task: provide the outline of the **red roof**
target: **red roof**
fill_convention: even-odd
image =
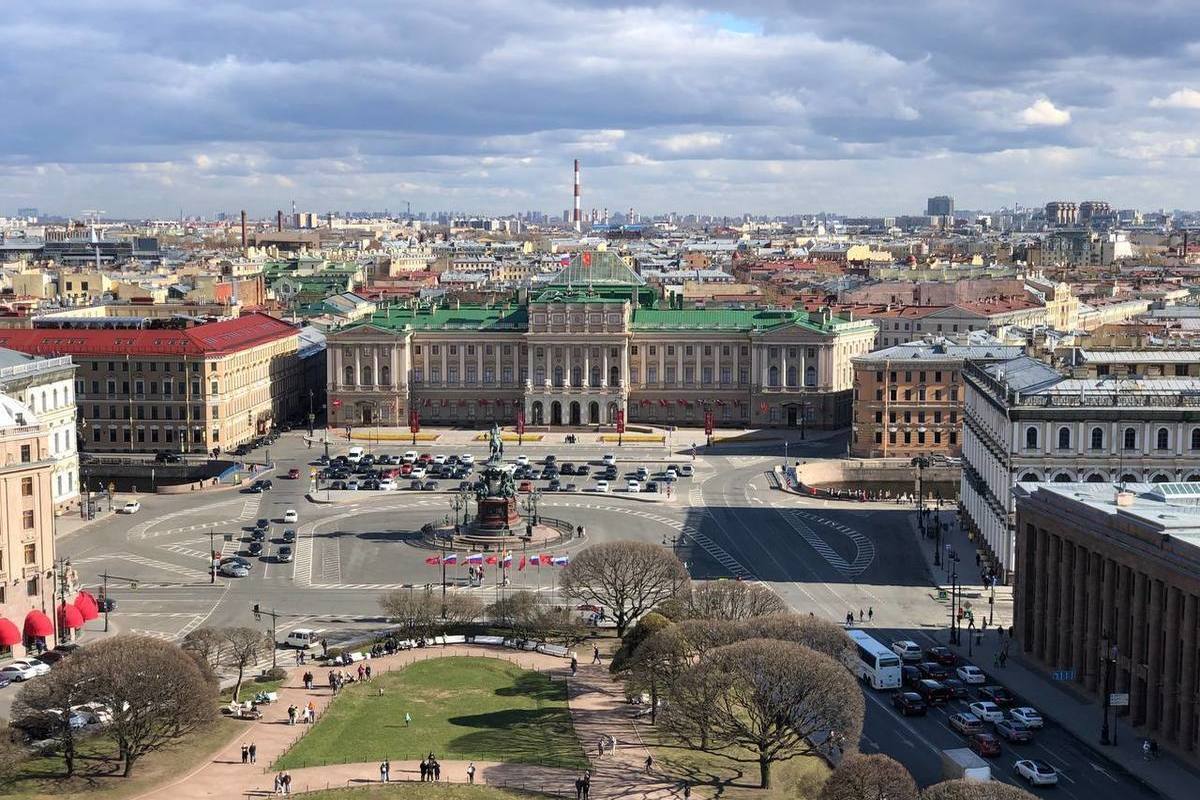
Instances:
[[[199,325],[188,329],[109,330],[101,329],[14,329],[0,330],[0,346],[34,355],[47,356],[72,355],[90,356],[103,355],[125,355],[148,356],[164,354],[195,356],[222,356],[297,334],[297,329],[291,325],[268,315],[255,313],[232,319]]]

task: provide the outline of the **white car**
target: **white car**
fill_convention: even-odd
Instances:
[[[602,458],[602,463],[607,466],[614,466],[616,463],[616,456],[613,454],[605,454]]]
[[[414,466],[408,476],[413,479],[422,479],[426,477],[427,473],[426,469],[424,467]]]
[[[1057,785],[1058,781],[1058,774],[1054,767],[1043,761],[1034,759],[1020,760],[1015,763],[1015,768],[1018,774],[1033,786]]]
[[[392,491],[397,489],[397,484],[392,478],[384,478],[379,483],[379,490],[384,491]]]
[[[244,565],[238,562],[226,562],[220,566],[220,572],[223,576],[241,578],[246,577],[250,574],[250,570]]]
[[[515,460],[515,463],[519,466],[527,466],[531,463],[530,458],[526,455],[518,455]]]
[[[668,474],[676,479],[679,477],[680,469],[675,465],[670,465],[664,470],[664,474]]]
[[[359,481],[355,480],[349,480],[346,484],[346,489],[349,490],[355,491],[360,489]]]
[[[296,510],[292,509],[287,509],[284,514],[282,520],[286,524],[298,522],[298,514]]]
[[[972,685],[985,683],[987,679],[985,673],[975,665],[965,664],[957,668],[956,673],[957,677],[966,684]]]
[[[1031,707],[1020,707],[1010,710],[1009,715],[1013,720],[1023,723],[1027,727],[1031,729],[1039,729],[1044,727],[1044,722],[1043,718],[1037,710]]]
[[[475,460],[473,455],[469,453],[465,453],[460,456],[460,463],[468,465],[473,465]]]
[[[997,722],[1004,719],[1004,711],[997,705],[989,701],[979,701],[968,704],[969,711],[977,717],[986,722]]]
[[[639,493],[641,490],[641,486],[639,480],[634,479],[627,480],[626,488],[628,492],[635,493]]]
[[[608,480],[598,480],[595,484],[594,491],[602,493],[608,493],[610,490],[610,486]]]
[[[414,450],[404,452],[402,459],[404,463],[413,463],[417,461],[419,457],[418,452]]]
[[[0,669],[0,674],[15,682],[27,681],[38,676],[43,673],[30,661],[26,660],[19,660],[8,664]]]
[[[137,513],[140,509],[140,503],[136,501],[129,501],[117,510],[117,513],[126,514],[132,514]]]
[[[445,464],[447,457],[445,454],[436,454],[433,458],[433,462],[439,465]]]

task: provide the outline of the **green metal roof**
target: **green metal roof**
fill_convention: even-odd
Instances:
[[[528,316],[526,306],[497,306],[493,307],[465,306],[458,308],[411,309],[400,307],[393,307],[378,311],[346,328],[368,325],[393,330],[409,328],[416,330],[469,330],[522,331],[528,328]]]
[[[827,330],[829,326],[811,320],[807,312],[782,309],[639,309],[633,311],[632,326],[634,330],[679,330],[684,329],[707,330],[768,330],[789,325],[795,325],[817,331]],[[844,318],[832,317],[829,324],[848,323]]]

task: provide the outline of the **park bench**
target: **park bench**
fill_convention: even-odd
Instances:
[[[501,636],[483,635],[473,637],[473,643],[481,645],[504,646],[508,645],[508,640]]]

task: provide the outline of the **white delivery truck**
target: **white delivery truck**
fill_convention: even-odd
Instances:
[[[991,773],[989,765],[979,755],[967,748],[957,748],[942,751],[943,778],[947,780],[960,779],[983,782],[991,781]]]
[[[309,648],[320,642],[322,631],[318,630],[303,628],[298,628],[291,631],[282,643],[282,646],[304,650]]]

